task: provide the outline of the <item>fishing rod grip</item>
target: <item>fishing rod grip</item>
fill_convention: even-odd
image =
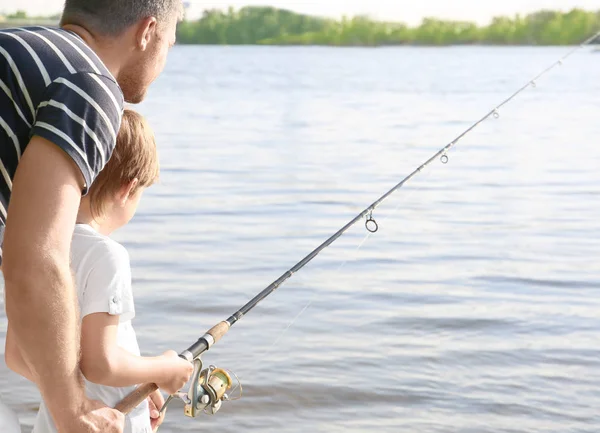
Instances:
[[[140,386],[135,390],[118,403],[115,408],[125,415],[129,413],[147,398],[151,394],[158,389],[157,385],[153,383],[148,383]]]
[[[226,321],[222,321],[207,331],[207,334],[211,335],[214,339],[214,343],[213,344],[217,342],[228,332],[230,328],[230,324]]]
[[[196,358],[206,351],[209,350],[212,345],[218,341],[227,333],[231,326],[228,321],[222,321],[210,329],[192,345],[186,350],[179,355],[191,362]]]
[[[207,333],[185,352],[179,355],[182,358],[190,361],[201,353],[209,348],[213,344],[219,341],[230,329],[230,324],[226,321],[222,321],[207,331]],[[147,383],[138,387],[115,406],[115,408],[125,415],[130,412],[147,398],[150,394],[158,389],[157,385],[153,383]],[[209,343],[207,336],[211,337],[213,342]]]

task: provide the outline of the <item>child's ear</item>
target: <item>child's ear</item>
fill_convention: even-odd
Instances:
[[[135,178],[128,183],[123,185],[121,188],[119,195],[119,199],[122,205],[124,205],[133,193],[138,185],[140,181],[136,178]]]

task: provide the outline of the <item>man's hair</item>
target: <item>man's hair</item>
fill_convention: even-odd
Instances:
[[[106,204],[119,190],[123,186],[128,184],[137,177],[138,182],[137,188],[150,186],[158,180],[159,174],[159,162],[154,134],[143,116],[133,110],[125,109],[120,129],[118,133],[115,147],[109,160],[90,187],[89,193],[90,197],[91,211],[94,218],[98,218],[104,214]]]
[[[99,34],[111,36],[117,36],[121,34],[128,28],[139,21],[148,17],[156,17],[159,23],[163,22],[174,13],[178,13],[180,18],[182,13],[182,0],[66,0],[60,25],[72,24],[79,25]]]

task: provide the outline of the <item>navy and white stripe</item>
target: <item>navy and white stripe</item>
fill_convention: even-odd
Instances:
[[[123,111],[123,95],[115,79],[96,54],[75,33],[56,28],[29,27],[0,31],[0,229],[4,226],[14,175],[21,156],[32,136],[36,135],[47,139],[63,149],[76,163],[81,170],[86,182],[86,190],[105,165],[113,150]]]

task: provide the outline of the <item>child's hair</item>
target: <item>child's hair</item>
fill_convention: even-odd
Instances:
[[[147,187],[155,183],[159,176],[159,164],[154,133],[143,116],[133,110],[125,109],[123,115],[120,129],[117,135],[115,147],[110,158],[91,186],[89,191],[91,211],[94,218],[100,217],[104,213],[107,200],[116,193],[123,186],[137,178],[138,182],[136,189],[140,187]]]

